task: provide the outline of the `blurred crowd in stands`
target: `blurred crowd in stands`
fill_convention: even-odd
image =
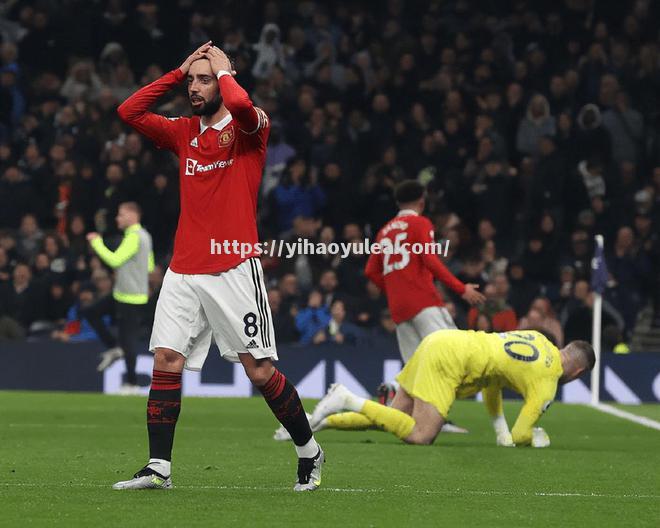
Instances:
[[[660,4],[650,1],[541,0],[315,1],[237,1],[7,0],[0,7],[0,340],[44,334],[60,340],[94,339],[94,334],[78,316],[79,308],[112,291],[112,275],[90,251],[84,234],[99,230],[108,242],[118,235],[114,220],[118,203],[134,199],[144,208],[143,224],[153,236],[158,265],[149,280],[154,304],[169,259],[178,212],[177,161],[119,122],[115,107],[138,88],[179,65],[192,49],[211,39],[235,59],[238,81],[271,118],[272,128],[260,202],[260,233],[263,240],[307,238],[326,244],[372,237],[397,211],[391,190],[400,180],[416,178],[428,187],[427,213],[435,225],[437,238],[451,242],[445,263],[462,281],[480,284],[488,302],[472,310],[448,291],[444,295],[459,327],[491,330],[542,327],[560,342],[590,337],[593,296],[589,283],[594,233],[604,234],[610,278],[604,297],[604,344],[631,343],[634,350],[660,349],[660,12]],[[263,258],[278,342],[352,343],[374,333],[391,334],[394,328],[382,293],[363,276],[366,257],[300,256],[294,259]],[[160,100],[154,111],[169,116],[190,115],[184,86]]]

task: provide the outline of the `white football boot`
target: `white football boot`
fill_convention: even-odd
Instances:
[[[166,477],[147,466],[146,466],[137,472],[131,480],[117,482],[111,487],[115,490],[140,489],[172,489],[172,484],[171,477]]]
[[[299,458],[298,460],[297,481],[293,489],[298,492],[307,491],[314,491],[321,485],[322,467],[325,461],[325,456],[323,451],[319,445],[319,451],[314,458]]]
[[[328,416],[347,410],[352,410],[347,405],[348,402],[356,397],[343,385],[338,383],[334,383],[330,387],[326,395],[319,401],[312,414],[310,421],[310,425],[313,429],[318,426]]]
[[[107,350],[101,354],[101,360],[97,367],[97,371],[100,372],[104,371],[116,361],[124,356],[123,348],[117,346]]]

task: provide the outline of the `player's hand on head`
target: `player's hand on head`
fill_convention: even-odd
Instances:
[[[99,233],[95,232],[91,232],[86,235],[88,242],[91,242],[97,238],[101,237],[100,236]]]
[[[467,284],[464,292],[461,297],[464,300],[470,304],[470,305],[481,304],[486,300],[485,296],[478,291],[479,285],[470,283]]]
[[[212,46],[212,41],[209,41],[202,45],[190,55],[184,61],[179,68],[184,75],[187,74],[192,63],[198,59],[205,58],[205,54]]]
[[[231,73],[231,75],[235,75],[236,73],[232,68],[231,62],[228,56],[219,48],[215,46],[211,46],[203,55],[210,61],[213,73],[216,75],[221,71],[226,71]]]

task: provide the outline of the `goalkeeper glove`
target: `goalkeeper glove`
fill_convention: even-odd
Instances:
[[[550,445],[550,441],[549,437],[542,427],[534,427],[532,435],[532,441],[531,443],[532,447],[541,448],[547,447]]]
[[[497,435],[497,439],[496,440],[497,446],[504,447],[515,447],[515,444],[513,443],[512,436],[510,432],[504,432],[506,433],[501,433]]]

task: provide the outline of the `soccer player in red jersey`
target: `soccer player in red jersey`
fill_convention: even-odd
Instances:
[[[425,336],[437,330],[457,328],[444,305],[443,298],[434,285],[435,278],[458,294],[471,305],[480,303],[486,300],[474,284],[464,284],[447,269],[437,256],[429,251],[412,252],[413,244],[435,244],[433,226],[429,219],[421,215],[425,206],[425,188],[416,181],[410,180],[401,183],[395,190],[395,199],[400,209],[399,213],[380,230],[376,240],[381,246],[381,252],[371,254],[366,265],[365,275],[385,293],[392,318],[396,325],[397,340],[403,362],[406,364]]]
[[[132,479],[115,483],[114,489],[171,488],[171,453],[181,400],[181,375],[183,368],[201,370],[213,337],[224,359],[242,364],[249,379],[262,393],[273,413],[292,436],[298,457],[298,473],[294,491],[315,490],[320,484],[324,453],[315,440],[296,389],[272,363],[277,359],[272,320],[256,244],[258,240],[256,221],[257,196],[265,160],[270,121],[262,109],[256,108],[243,88],[235,81],[230,59],[210,42],[195,50],[179,67],[129,97],[117,110],[122,120],[153,141],[157,147],[169,150],[178,155],[181,210],[174,245],[174,253],[158,299],[150,344],[154,357],[154,368],[147,409],[150,461]],[[149,107],[161,96],[186,79],[193,117],[169,119],[149,112]],[[252,244],[252,251],[245,254],[225,250],[224,241]]]
[[[425,244],[435,244],[434,229],[430,220],[422,215],[425,205],[425,188],[416,181],[411,180],[400,183],[395,190],[395,199],[400,210],[396,217],[385,224],[378,234],[376,241],[381,245],[381,253],[371,253],[366,265],[365,275],[385,293],[392,318],[395,323],[398,345],[404,364],[408,362],[423,339],[432,332],[443,329],[456,329],[455,323],[444,305],[443,298],[434,285],[435,278],[457,293],[471,305],[483,302],[485,299],[474,284],[464,284],[448,270],[435,254],[427,251],[413,252],[414,244],[423,249]],[[382,383],[377,390],[379,402],[385,404],[392,401],[398,387],[396,383]],[[443,432],[464,433],[468,431],[448,421]],[[320,430],[319,424],[314,423],[315,430]]]

